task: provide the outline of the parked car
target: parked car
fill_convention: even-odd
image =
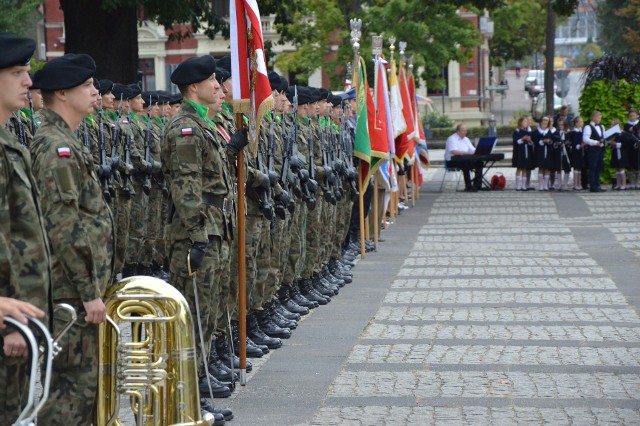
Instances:
[[[543,70],[539,70],[531,69],[533,70],[529,70],[525,79],[524,86],[524,90],[528,92],[530,88],[535,81],[544,81],[544,72]]]
[[[543,70],[533,70],[529,72],[531,76],[527,75],[527,80],[529,80],[528,89],[526,89],[531,97],[535,97],[539,94],[544,92],[544,74],[545,74]],[[558,94],[558,90],[556,80],[554,75],[554,92]],[[530,73],[533,71],[533,74]]]
[[[535,121],[539,121],[545,115],[546,109],[546,97],[545,93],[541,93],[537,96],[533,98],[532,97],[531,114]],[[566,105],[561,98],[554,94],[554,115],[558,112],[563,105]],[[571,107],[572,106],[568,105],[570,114],[571,112]]]

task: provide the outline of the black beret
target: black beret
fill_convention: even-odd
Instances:
[[[134,83],[127,85],[127,86],[129,90],[129,95],[128,99],[132,99],[136,97],[142,93],[141,87],[136,83]]]
[[[281,89],[281,81],[280,77],[275,71],[269,70],[268,73],[268,77],[270,85],[272,91],[280,91]]]
[[[34,40],[26,38],[19,38],[7,33],[0,33],[0,69],[8,68],[14,66],[24,66],[28,64],[35,50],[36,44]]]
[[[151,102],[151,104],[154,104],[159,102],[159,97],[157,93],[153,91],[149,91],[141,93],[142,98],[144,102],[144,106],[147,107],[149,106],[149,102]]]
[[[46,91],[51,91],[67,89],[78,86],[94,75],[96,71],[96,65],[92,57],[86,54],[66,54],[47,63],[39,70],[35,73],[32,87]]]
[[[231,74],[227,69],[219,67],[216,67],[216,79],[221,86],[223,83],[231,77]]]
[[[330,94],[328,98],[328,100],[332,105],[334,107],[340,106],[342,102],[343,98],[337,95]]]
[[[158,98],[158,102],[161,103],[169,103],[171,98],[171,94],[168,92],[163,90],[159,90],[155,92]]]
[[[183,62],[175,69],[171,75],[171,82],[177,85],[183,86],[200,82],[207,79],[216,72],[216,64],[214,58],[208,54],[203,56],[190,58]]]
[[[179,93],[175,93],[177,94],[172,95],[169,102],[171,106],[172,105],[173,105],[181,103],[183,99],[181,94]]]
[[[94,78],[93,83],[94,86],[99,93],[100,91],[100,84],[98,80]]]
[[[223,68],[229,72],[231,72],[232,67],[231,64],[231,58],[230,56],[226,56],[216,60],[216,67],[218,67]]]
[[[295,88],[297,87],[298,103],[299,105],[313,103],[314,101],[311,95],[311,89],[304,86],[290,86],[288,92],[291,95],[290,100],[293,104],[293,97],[295,93]]]
[[[103,79],[99,81],[99,86],[100,86],[99,90],[101,95],[103,95],[107,93],[112,91],[114,85],[113,81],[112,81],[108,79]]]
[[[282,76],[280,76],[281,83],[280,84],[280,91],[284,91],[286,92],[288,90],[289,86],[288,80]]]
[[[112,88],[112,93],[115,97],[118,100],[122,98],[122,99],[126,100],[130,98],[130,93],[129,89],[126,85],[115,83]]]

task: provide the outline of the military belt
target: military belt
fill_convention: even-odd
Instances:
[[[202,193],[202,203],[206,205],[214,206],[220,209],[224,212],[230,213],[231,208],[232,203],[228,202],[228,198],[219,197],[212,194],[206,193]]]

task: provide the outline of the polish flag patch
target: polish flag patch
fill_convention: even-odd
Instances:
[[[68,147],[57,148],[58,156],[61,157],[71,157],[71,149]]]
[[[181,135],[193,135],[193,129],[191,128],[182,128],[181,131]]]

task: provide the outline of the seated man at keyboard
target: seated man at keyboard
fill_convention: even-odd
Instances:
[[[445,149],[445,159],[448,168],[457,168],[461,170],[463,174],[465,182],[465,191],[470,192],[476,192],[481,188],[482,180],[482,169],[483,163],[480,161],[465,161],[464,156],[475,154],[475,148],[466,136],[467,130],[464,124],[458,124],[455,129],[456,131],[447,139]],[[471,180],[470,171],[474,169],[474,177],[473,181]],[[457,157],[454,159],[451,157]]]

